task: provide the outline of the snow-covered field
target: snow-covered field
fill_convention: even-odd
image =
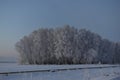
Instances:
[[[120,67],[109,67],[110,66],[117,66],[115,65],[26,65],[10,64],[0,64],[0,73],[13,72],[29,71],[46,70],[52,70],[48,72],[47,71],[45,72],[35,72],[23,73],[9,74],[5,75],[7,74],[0,74],[0,80],[120,80]],[[84,69],[85,68],[86,68],[89,67],[107,67],[109,68],[100,68]],[[68,70],[60,71],[58,71],[54,72],[52,71],[56,69],[68,69]],[[77,69],[78,70],[69,70],[70,68],[75,68]],[[78,69],[77,68],[84,68],[83,69]]]

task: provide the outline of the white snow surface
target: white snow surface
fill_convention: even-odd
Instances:
[[[38,72],[24,73],[8,74],[9,75],[1,74],[0,75],[0,80],[120,80],[120,67],[113,67],[115,68],[109,67],[111,68],[106,68],[92,69],[88,69],[72,70],[59,71],[55,72]],[[13,64],[9,65],[5,64],[6,65],[0,65],[0,73],[5,72],[15,72],[24,71],[45,70],[61,69],[74,68],[79,68],[92,67],[113,66],[115,65],[21,65]]]
[[[2,64],[4,65],[0,65],[0,73],[9,72],[14,72],[27,71],[31,71],[44,70],[48,70],[59,69],[63,69],[76,68],[81,68],[94,67],[102,67],[113,66],[117,66],[115,65],[98,65],[100,64],[96,65],[97,64],[93,65],[88,65],[90,64],[82,65],[22,65],[14,64],[10,64],[6,65],[8,64]]]

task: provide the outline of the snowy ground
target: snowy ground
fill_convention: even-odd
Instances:
[[[35,72],[25,73],[9,74],[8,75],[4,74],[0,74],[0,80],[120,80],[120,67],[111,67],[107,68],[102,68],[92,69],[88,69],[72,70],[59,71],[55,72]],[[108,66],[112,66],[110,65],[58,65],[60,66],[54,65],[31,65],[33,66],[29,65],[20,65],[14,64],[10,65],[9,63],[9,66],[5,64],[6,65],[0,65],[0,73],[4,72],[19,71],[17,72],[22,71],[37,70],[42,70],[51,69],[51,70],[55,69],[59,69],[74,68],[80,68],[91,67]]]

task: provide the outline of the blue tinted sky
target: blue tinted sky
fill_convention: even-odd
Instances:
[[[90,30],[99,34],[104,38],[106,38],[112,41],[120,41],[120,0],[0,0],[0,56],[16,56],[19,54],[15,51],[14,47],[15,43],[21,38],[25,35],[27,35],[34,30],[35,30],[41,27],[58,27],[62,26],[66,24],[77,27],[78,28],[85,28]]]

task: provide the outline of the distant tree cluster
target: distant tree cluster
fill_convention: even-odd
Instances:
[[[20,41],[16,43],[16,48],[17,50],[20,54],[20,62],[23,64],[62,64],[91,64],[98,63],[111,64],[120,63],[120,42],[115,43],[110,41],[106,39],[102,39],[98,34],[88,31],[90,30],[82,29],[77,29],[68,25],[65,26],[60,28],[42,28],[33,32],[28,36],[23,37]]]

